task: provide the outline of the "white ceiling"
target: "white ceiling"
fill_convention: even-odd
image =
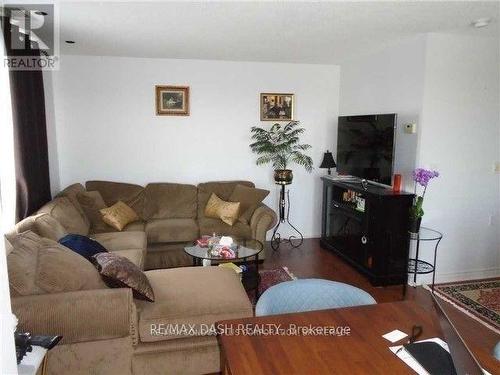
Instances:
[[[319,63],[333,64],[413,35],[429,32],[454,32],[498,36],[499,2],[460,1],[456,2],[435,1],[429,2],[396,1],[392,2],[276,2],[211,2],[62,2],[60,6],[61,41],[74,40],[77,44],[69,45],[61,42],[62,54],[102,55],[144,57],[288,62]],[[494,19],[486,29],[475,29],[470,26],[471,21],[484,17]]]

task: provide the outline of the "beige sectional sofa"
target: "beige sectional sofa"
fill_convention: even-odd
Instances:
[[[112,231],[104,232],[102,226],[96,232],[78,202],[77,193],[85,190],[81,184],[74,184],[64,190],[32,216],[22,221],[6,236],[8,246],[7,265],[16,263],[24,271],[15,273],[9,265],[13,311],[19,319],[19,329],[37,334],[59,334],[65,337],[49,354],[48,374],[200,374],[220,371],[217,339],[207,330],[215,321],[252,316],[252,306],[238,277],[232,270],[218,267],[174,267],[191,264],[191,260],[184,256],[183,247],[203,234],[219,233],[264,240],[266,233],[276,222],[276,214],[264,204],[256,209],[249,224],[238,223],[231,227],[217,220],[203,217],[204,207],[212,191],[223,199],[227,199],[236,184],[254,185],[246,181],[204,183],[197,186],[165,183],[149,184],[145,187],[129,184],[99,181],[86,182],[87,191],[99,191],[108,206],[121,199],[137,212],[142,220],[130,224],[121,232]],[[51,285],[57,292],[47,292],[35,287],[47,275],[48,259],[58,251],[69,251],[55,242],[67,233],[75,233],[92,236],[109,250],[125,257],[143,269],[155,293],[155,303],[132,299],[131,290],[125,288],[111,289],[101,282],[98,272],[87,274],[80,290],[65,290],[65,285]],[[189,332],[170,332],[170,328],[194,327],[201,330],[195,337]],[[23,245],[24,237],[43,238],[43,244]],[[89,262],[82,257],[81,262]]]
[[[256,239],[264,243],[267,231],[273,227],[277,220],[275,212],[264,204],[260,205],[255,211],[248,225],[238,221],[231,227],[220,220],[205,217],[204,210],[210,196],[213,192],[223,200],[228,200],[237,183],[254,188],[254,184],[248,181],[206,182],[194,185],[171,183],[151,183],[143,187],[138,185],[103,181],[86,181],[86,191],[98,191],[103,198],[106,205],[110,206],[120,200],[133,208],[139,216],[141,220],[128,225],[123,231],[140,231],[146,233],[147,249],[145,263],[145,269],[157,269],[192,265],[192,261],[183,250],[186,245],[191,243],[202,235],[225,234],[247,239]],[[103,237],[99,232],[107,231],[106,240],[113,241],[113,234],[115,230],[109,226],[96,228],[89,225],[88,232],[100,242]],[[75,195],[84,189],[81,184],[75,184],[65,189],[60,195],[76,201]]]

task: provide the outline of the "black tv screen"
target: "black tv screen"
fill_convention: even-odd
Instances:
[[[337,170],[339,174],[346,174],[386,185],[391,185],[393,170],[395,133],[396,121],[396,114],[379,114],[375,115],[349,116],[340,116],[338,120],[337,163]]]

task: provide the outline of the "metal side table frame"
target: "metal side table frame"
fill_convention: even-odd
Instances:
[[[410,233],[410,240],[416,240],[416,249],[415,258],[408,258],[408,273],[413,275],[413,281],[416,285],[417,274],[427,274],[432,273],[432,284],[431,289],[434,290],[436,265],[437,251],[439,244],[443,237],[443,234],[433,229],[421,227],[418,233]],[[419,259],[420,251],[420,241],[436,241],[434,248],[433,264],[426,261]]]

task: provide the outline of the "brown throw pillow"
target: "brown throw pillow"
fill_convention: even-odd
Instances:
[[[240,202],[240,214],[239,221],[245,224],[249,224],[251,218],[253,214],[256,209],[268,195],[270,191],[262,189],[254,188],[238,184],[234,189],[229,199],[230,201],[235,202]]]
[[[147,277],[136,265],[126,258],[113,253],[100,253],[92,256],[92,261],[108,286],[115,288],[128,287],[132,289],[135,298],[154,302],[154,293]]]
[[[130,223],[139,220],[138,216],[134,210],[121,201],[118,201],[117,203],[110,207],[99,210],[101,212],[103,221],[119,231],[122,231],[125,226]]]
[[[79,192],[76,196],[79,203],[89,221],[91,225],[91,232],[96,233],[100,233],[114,230],[104,222],[100,210],[107,207],[101,195],[98,191],[87,191],[85,192]]]
[[[53,293],[106,288],[97,271],[84,257],[50,239],[41,237],[30,231],[16,235],[8,241],[12,244],[12,250],[7,257],[9,281],[11,293],[16,296]]]
[[[227,224],[231,226],[238,220],[238,215],[240,206],[240,202],[227,202],[221,199],[213,192],[209,199],[205,208],[205,216],[213,218],[217,218],[221,220]]]

